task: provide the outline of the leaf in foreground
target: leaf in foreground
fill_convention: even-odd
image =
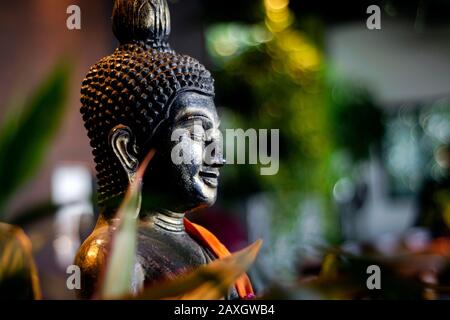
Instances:
[[[148,164],[155,154],[155,150],[151,150],[138,171],[134,182],[130,185],[129,189],[121,206],[118,211],[116,223],[113,228],[114,232],[110,254],[106,268],[105,276],[101,288],[101,297],[105,299],[112,299],[130,294],[132,287],[132,279],[136,260],[137,226],[137,217],[139,213],[141,204],[141,198],[142,178]]]
[[[38,277],[36,267],[32,255],[31,242],[25,234],[20,228],[5,224],[0,223],[0,299],[39,299],[41,296]]]

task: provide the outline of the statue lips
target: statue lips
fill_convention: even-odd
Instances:
[[[218,183],[219,171],[212,168],[208,169],[203,169],[199,171],[199,175],[205,184],[213,188],[217,188],[218,187]]]

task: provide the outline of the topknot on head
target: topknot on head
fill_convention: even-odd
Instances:
[[[112,18],[113,22],[113,32],[121,44],[137,42],[144,42],[149,44],[156,49],[169,49],[168,39],[170,32],[170,12],[166,0],[115,0],[114,5]]]

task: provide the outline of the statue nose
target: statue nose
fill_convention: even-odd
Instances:
[[[224,158],[222,146],[222,141],[221,139],[217,139],[211,138],[211,140],[206,143],[206,146],[211,147],[212,147],[208,155],[207,153],[205,159],[210,161],[206,161],[209,165],[210,166],[214,168],[218,168],[223,167],[226,163],[226,159]]]
[[[223,167],[226,163],[226,158],[225,160],[222,156],[220,159],[213,159],[216,161],[213,161],[211,166],[214,168],[218,168]]]
[[[213,157],[212,161],[210,162],[210,166],[213,168],[220,168],[224,166],[227,162],[222,156],[218,157]]]

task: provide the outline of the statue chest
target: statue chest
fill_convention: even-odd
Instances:
[[[212,261],[214,257],[207,249],[202,247],[187,234],[185,232],[173,233],[150,229],[139,230],[137,256],[144,273],[145,281],[147,284],[174,277]]]

